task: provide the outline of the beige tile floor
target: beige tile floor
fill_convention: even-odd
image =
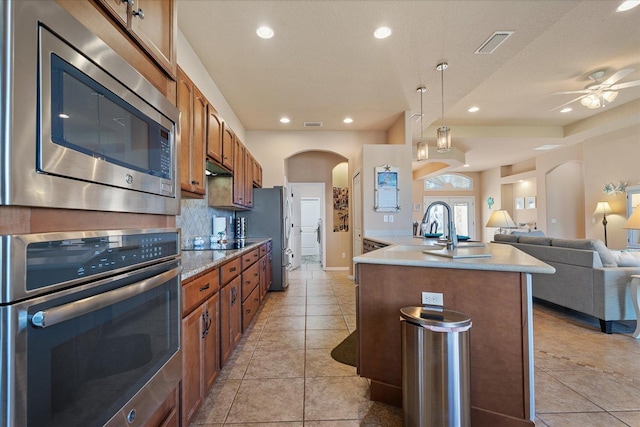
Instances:
[[[270,292],[254,321],[220,374],[192,425],[211,427],[226,426],[313,427],[402,426],[402,413],[400,409],[368,400],[368,385],[366,380],[357,376],[355,368],[333,361],[329,352],[356,328],[354,285],[345,272],[322,271],[319,264],[304,264],[290,275],[290,288],[285,292]],[[601,333],[593,319],[580,317],[539,304],[534,304],[535,389],[537,414],[536,425],[552,427],[610,427],[625,426],[640,427],[640,342],[629,337],[636,322],[615,323],[615,334],[608,335]]]

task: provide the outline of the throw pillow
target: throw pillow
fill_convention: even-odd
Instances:
[[[495,234],[493,240],[497,242],[512,242],[517,243],[518,241],[518,236],[509,234]]]
[[[640,266],[640,251],[610,251],[619,267],[633,267]]]
[[[601,240],[583,239],[552,239],[552,246],[571,248],[574,249],[591,250],[595,251],[599,254],[603,267],[617,267],[618,265],[608,249]]]

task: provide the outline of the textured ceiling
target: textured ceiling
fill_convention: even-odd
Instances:
[[[587,76],[595,70],[605,70],[605,78],[622,68],[635,69],[621,81],[640,80],[640,7],[624,13],[615,13],[619,1],[506,1],[226,1],[178,0],[178,26],[247,130],[301,130],[305,121],[323,121],[322,130],[386,130],[405,111],[420,113],[419,85],[427,88],[423,101],[425,138],[433,146],[436,127],[441,125],[441,77],[435,66],[445,60],[450,66],[444,73],[444,97],[445,123],[452,128],[453,144],[465,152],[469,170],[481,170],[534,157],[533,147],[549,143],[567,144],[578,141],[561,137],[570,125],[640,98],[640,86],[624,89],[612,105],[592,111],[575,102],[571,113],[564,114],[551,110],[578,95],[550,95],[555,91],[580,90],[591,82]],[[515,31],[492,55],[473,54],[494,31]],[[272,40],[261,40],[254,34],[257,27],[266,23],[276,31]],[[380,24],[393,28],[392,37],[377,41],[371,34]],[[636,102],[630,110],[632,124],[640,122],[640,112]],[[414,142],[420,137],[419,121],[415,121],[412,130]],[[292,118],[287,126],[278,121],[282,115]],[[347,115],[355,120],[350,126],[341,122]],[[476,114],[466,112],[473,105],[481,108]]]

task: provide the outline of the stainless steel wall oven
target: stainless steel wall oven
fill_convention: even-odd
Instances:
[[[20,1],[8,0],[0,3],[0,29],[2,33],[0,51],[0,170],[3,176],[0,191],[0,204],[45,207],[166,214],[179,214],[179,191],[177,175],[178,109],[136,70],[54,1]]]
[[[179,383],[181,376],[180,330],[180,240],[178,229],[137,230],[51,233],[3,236],[0,247],[2,258],[2,291],[0,303],[0,394],[3,407],[0,413],[0,426],[65,426],[142,425]]]

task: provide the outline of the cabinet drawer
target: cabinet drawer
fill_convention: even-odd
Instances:
[[[244,333],[247,330],[250,324],[258,310],[260,305],[260,294],[259,287],[256,287],[242,304],[242,329]]]
[[[182,286],[182,315],[184,316],[191,312],[196,307],[212,295],[219,290],[219,281],[218,270],[214,269],[206,274],[187,283]]]
[[[223,285],[227,283],[235,277],[239,275],[241,270],[241,261],[239,257],[234,259],[224,264],[220,268],[220,283]]]
[[[259,259],[260,255],[260,248],[256,248],[242,255],[242,266],[243,270],[247,269],[248,266],[254,263]]]
[[[259,282],[260,274],[260,263],[256,262],[242,272],[242,301],[246,300],[249,295],[254,289]]]
[[[268,247],[266,242],[265,244],[261,245],[259,249],[260,249],[260,253],[259,254],[260,258],[264,256],[268,253]]]

